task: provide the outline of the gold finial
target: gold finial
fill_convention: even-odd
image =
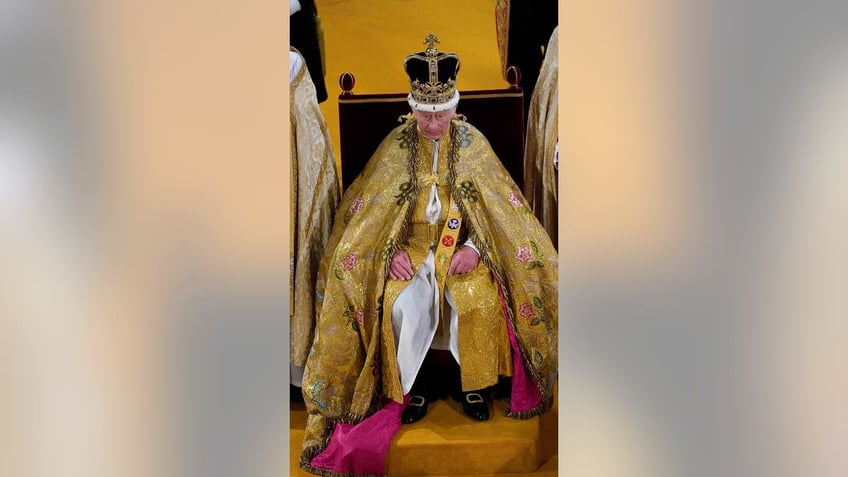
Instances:
[[[424,43],[428,45],[424,53],[429,57],[435,56],[438,52],[434,44],[441,42],[432,32],[425,38]]]

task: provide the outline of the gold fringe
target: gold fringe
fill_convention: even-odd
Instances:
[[[299,463],[300,468],[313,474],[325,477],[384,477],[385,474],[360,474],[352,472],[338,472],[313,466],[310,463],[312,459],[323,451],[327,446],[329,442],[325,444],[312,446],[304,450],[301,456]]]
[[[343,416],[336,418],[330,418],[326,427],[327,437],[318,444],[307,447],[302,452],[299,461],[299,467],[308,472],[325,477],[384,477],[384,475],[372,474],[360,474],[352,472],[338,472],[313,466],[310,461],[325,450],[329,445],[337,423],[356,424],[364,420],[367,416],[358,415],[348,412]]]
[[[548,396],[539,404],[533,408],[527,411],[515,412],[508,410],[504,416],[521,420],[525,420],[545,413],[551,409],[553,405],[553,396]]]
[[[412,115],[406,115],[398,119],[406,121],[406,127],[402,130],[398,139],[408,147],[409,152],[407,158],[407,168],[409,173],[410,195],[409,199],[406,204],[407,209],[405,213],[405,219],[398,231],[396,238],[389,248],[384,266],[384,276],[388,276],[391,263],[391,258],[395,252],[399,250],[409,237],[409,225],[412,221],[414,212],[414,207],[410,206],[416,202],[420,189],[420,187],[416,178],[416,171],[419,163],[418,152],[418,145],[419,137],[417,131],[417,124]]]

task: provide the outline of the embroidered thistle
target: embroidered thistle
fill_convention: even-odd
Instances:
[[[472,203],[476,202],[478,198],[478,192],[474,186],[473,181],[467,180],[461,183],[459,192],[462,197]]]
[[[409,201],[413,191],[412,183],[408,181],[403,183],[399,187],[399,194],[393,197],[397,198],[396,204],[399,206],[403,205],[403,203]]]
[[[514,192],[510,192],[509,195],[509,202],[514,206],[517,208],[523,207],[521,202],[515,194]]]

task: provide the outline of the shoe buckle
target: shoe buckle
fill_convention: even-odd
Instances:
[[[408,405],[419,407],[423,407],[426,403],[426,399],[424,397],[420,396],[412,396],[409,401]]]
[[[473,404],[474,403],[481,403],[485,402],[481,395],[478,393],[468,393],[465,397],[466,402]]]

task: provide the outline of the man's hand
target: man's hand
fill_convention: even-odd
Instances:
[[[397,250],[392,257],[390,267],[389,274],[390,278],[397,280],[410,280],[414,274],[414,270],[411,263],[409,256],[404,250]]]
[[[469,247],[461,247],[453,254],[447,275],[453,275],[466,273],[472,271],[478,264],[479,260],[479,256],[473,248]]]

